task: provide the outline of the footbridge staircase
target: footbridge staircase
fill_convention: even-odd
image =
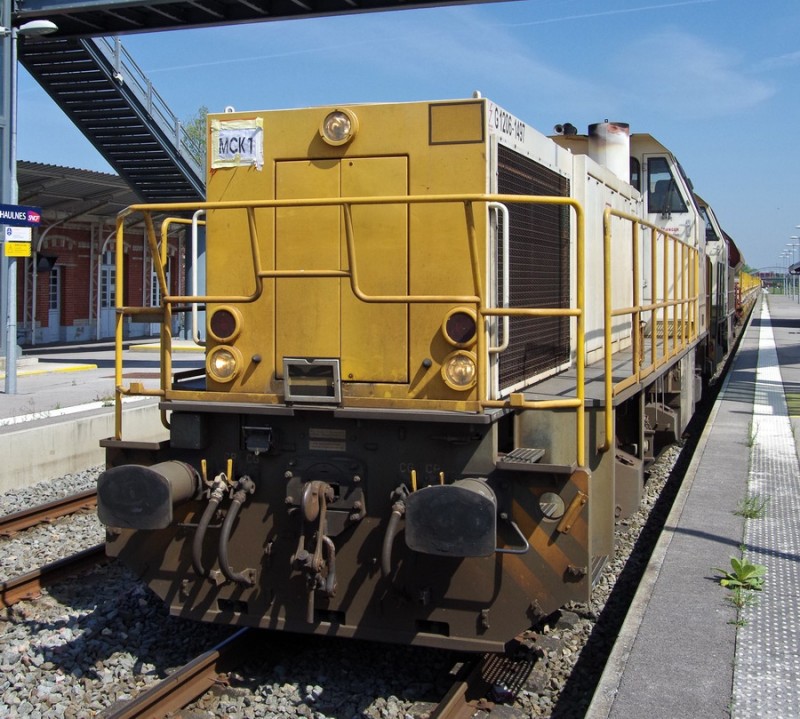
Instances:
[[[205,199],[203,150],[195,139],[191,137],[117,38],[96,37],[92,38],[54,36],[20,42],[19,57],[21,63],[131,188],[146,202],[193,201]]]

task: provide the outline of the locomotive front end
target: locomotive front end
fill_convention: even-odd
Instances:
[[[592,518],[590,470],[605,462],[584,437],[582,396],[524,396],[525,388],[584,361],[576,348],[582,320],[578,300],[578,209],[569,196],[570,156],[487,100],[353,106],[210,116],[208,202],[204,204],[206,289],[186,297],[164,297],[165,306],[201,303],[206,313],[205,367],[164,386],[160,406],[169,419],[170,442],[147,446],[117,438],[107,441],[109,468],[100,483],[101,517],[109,529],[108,551],[136,569],[178,615],[205,621],[473,650],[497,650],[534,621],[571,600],[587,601],[599,557],[609,553]],[[540,408],[550,419],[532,424],[519,418]],[[609,504],[601,520],[604,528],[614,519]]]

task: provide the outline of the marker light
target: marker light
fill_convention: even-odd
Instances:
[[[206,361],[206,366],[208,374],[215,382],[226,383],[232,381],[238,374],[242,364],[240,352],[235,348],[228,346],[218,346],[211,350],[208,355]]]
[[[230,342],[238,336],[241,328],[241,315],[237,309],[228,307],[222,307],[213,311],[209,321],[209,333],[214,340],[218,342]]]
[[[445,317],[442,326],[443,333],[448,342],[454,346],[459,348],[471,346],[475,342],[477,325],[475,312],[471,309],[465,308],[456,308],[449,311]]]
[[[339,146],[348,143],[355,135],[358,129],[358,121],[356,116],[352,111],[344,109],[338,109],[329,113],[323,120],[319,130],[320,134],[325,142],[333,146]]]
[[[441,369],[442,378],[449,388],[460,391],[469,389],[475,385],[476,381],[477,370],[475,357],[472,353],[460,350],[449,355],[445,360]]]

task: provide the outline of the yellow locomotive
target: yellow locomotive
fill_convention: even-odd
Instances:
[[[684,431],[698,398],[707,354],[708,294],[704,227],[689,184],[672,154],[648,135],[629,135],[626,126],[602,122],[587,135],[545,136],[484,97],[463,100],[231,113],[210,116],[207,203],[130,207],[118,220],[117,433],[106,445],[108,468],[99,481],[99,516],[108,529],[108,551],[135,569],[176,614],[204,621],[471,650],[501,650],[516,634],[569,601],[584,601],[613,548],[614,520],[639,504],[646,466],[660,445]],[[196,231],[205,230],[205,290],[170,296],[165,277],[165,240],[155,231],[155,218],[184,223],[192,212]],[[162,386],[155,391],[123,384],[121,353],[125,316],[155,313],[162,324]],[[124,231],[131,216],[144,217],[162,291],[157,309],[122,305]],[[206,364],[196,372],[172,376],[172,317],[192,306],[206,310]],[[120,398],[126,394],[158,394],[169,441],[149,445],[124,436]]]

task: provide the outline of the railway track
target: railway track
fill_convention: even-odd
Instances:
[[[104,544],[98,544],[72,556],[47,564],[37,569],[9,580],[0,583],[0,609],[8,608],[21,601],[38,598],[43,587],[77,573],[91,568],[106,560]]]
[[[0,517],[0,537],[10,537],[19,532],[45,522],[51,522],[57,519],[77,512],[90,510],[96,507],[97,501],[96,489],[90,489],[64,498]]]
[[[137,719],[165,717],[188,706],[214,687],[231,687],[230,673],[238,668],[252,652],[264,645],[263,637],[257,629],[242,628],[209,650],[203,653],[159,682],[132,699],[111,707],[102,714],[103,719]],[[479,712],[491,712],[496,706],[494,699],[502,702],[509,697],[511,690],[506,688],[521,685],[533,665],[529,660],[517,661],[493,654],[469,656],[452,668],[453,683],[438,704],[432,704],[424,714],[427,719],[469,719]],[[507,707],[503,719],[524,718],[525,714]]]
[[[492,708],[484,698],[489,686],[482,671],[487,657],[478,658],[462,667],[449,691],[428,717],[431,719],[468,719],[479,709]]]
[[[513,699],[516,690],[521,687],[533,668],[533,661],[529,658],[519,659],[493,654],[486,654],[467,661],[457,675],[449,691],[429,715],[428,719],[469,719],[479,712],[491,712],[498,703],[504,703]],[[528,715],[506,706],[503,717],[507,719],[517,716],[522,719]]]
[[[245,659],[254,646],[257,631],[249,628],[243,628],[177,670],[161,681],[131,700],[110,708],[102,714],[103,719],[140,719],[165,716],[169,713],[181,709],[214,686],[221,684],[228,684],[227,674]]]
[[[40,596],[42,587],[94,566],[105,559],[104,544],[98,544],[73,555],[44,565],[34,570],[0,583],[0,609],[7,608],[23,600],[34,599]],[[95,509],[97,500],[96,489],[91,489],[56,500],[0,517],[0,537],[9,538],[27,529],[80,512]]]
[[[229,674],[245,661],[250,653],[256,650],[259,630],[242,628],[211,649],[200,655],[159,682],[132,699],[111,707],[100,715],[105,719],[150,719],[167,716],[186,707],[215,686],[231,686]],[[453,684],[441,702],[427,715],[429,719],[467,719],[480,709],[490,709],[494,705],[483,698],[489,687],[490,668],[494,663],[491,655],[468,660],[460,666]]]
[[[223,689],[238,683],[229,674],[250,654],[251,638],[257,631],[238,632],[193,660],[132,700],[110,707],[103,716],[113,719],[148,716],[166,716],[192,703],[213,688]],[[459,672],[452,674],[452,685],[438,704],[430,704],[418,715],[415,711],[412,716],[429,719],[465,719],[469,717],[490,715],[496,704],[505,703],[501,710],[503,717],[530,716],[514,699],[537,660],[535,653],[528,652],[528,659],[516,665],[507,658],[494,655],[462,659]],[[36,598],[42,587],[82,568],[67,558],[0,585],[0,606],[6,607],[24,599]],[[6,529],[5,520],[13,520],[14,532],[91,506],[93,492],[85,492],[60,502],[53,502],[0,519],[0,532]],[[103,557],[103,545],[98,545],[82,553],[81,560],[89,565]]]

